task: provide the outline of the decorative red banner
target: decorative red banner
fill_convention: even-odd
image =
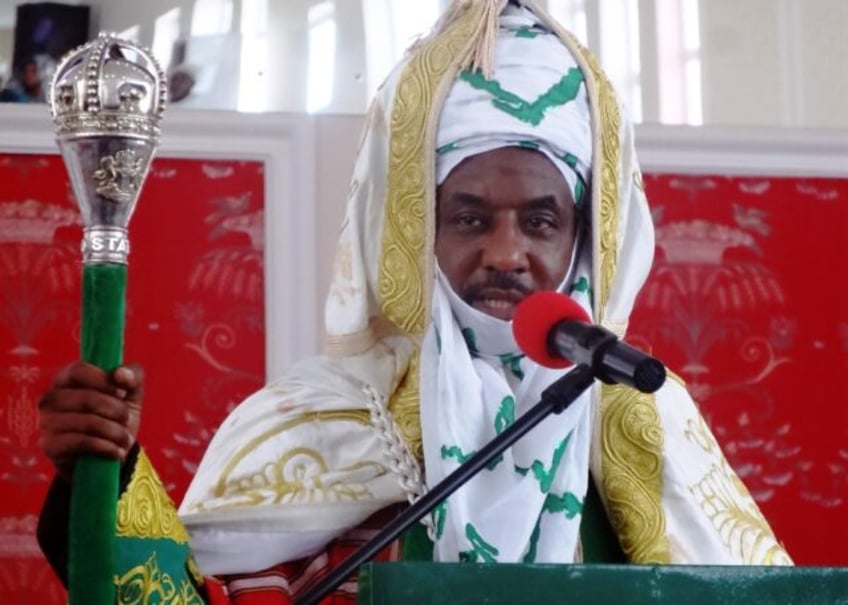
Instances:
[[[840,246],[848,236],[848,180],[791,178],[654,175],[644,178],[657,230],[657,257],[647,285],[640,294],[627,339],[651,349],[684,379],[706,416],[733,467],[743,479],[797,564],[848,565],[848,421],[841,373],[848,369],[848,298],[842,280],[848,273],[848,256]]]
[[[264,176],[262,163],[163,159],[155,161],[130,226],[131,250],[128,282],[125,360],[141,364],[146,372],[146,392],[140,437],[176,501],[180,499],[215,428],[235,404],[264,383],[264,307],[263,294]],[[78,357],[81,259],[80,251],[81,225],[62,159],[56,155],[0,155],[0,400],[0,564],[0,603],[64,604],[67,597],[37,547],[35,535],[36,518],[51,475],[49,462],[39,453],[36,419],[37,397],[46,390],[58,369]]]

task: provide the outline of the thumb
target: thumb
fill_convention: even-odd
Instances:
[[[144,371],[140,365],[135,363],[118,367],[112,374],[112,378],[115,388],[115,396],[133,403],[140,406],[143,400],[144,382]]]
[[[115,387],[115,396],[123,400],[127,406],[128,414],[127,429],[131,435],[132,442],[136,442],[141,420],[141,413],[144,391],[144,372],[140,364],[129,364],[119,367],[114,371],[112,376]]]

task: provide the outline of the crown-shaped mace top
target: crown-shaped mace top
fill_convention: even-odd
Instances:
[[[55,73],[50,92],[50,100],[52,115],[57,128],[57,138],[65,139],[100,135],[134,137],[158,141],[159,125],[164,111],[167,94],[165,76],[157,61],[149,51],[133,42],[117,38],[114,34],[102,33],[94,40],[71,51],[62,59]]]

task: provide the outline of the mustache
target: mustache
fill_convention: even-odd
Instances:
[[[500,290],[510,290],[519,292],[523,296],[527,296],[532,293],[532,290],[522,282],[520,278],[514,272],[500,271],[493,271],[488,274],[486,280],[480,283],[470,284],[464,288],[461,294],[461,298],[468,303],[480,297],[481,293],[489,289]]]

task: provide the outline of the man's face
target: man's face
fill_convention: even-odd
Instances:
[[[444,181],[437,191],[437,226],[435,251],[440,267],[454,290],[466,303],[483,312],[500,319],[511,320],[519,302],[534,291],[556,289],[563,279],[570,263],[575,234],[575,206],[567,182],[549,159],[539,152],[515,147],[505,147],[468,158],[459,164]]]
[[[23,66],[21,73],[21,82],[26,89],[32,89],[36,87],[40,84],[40,80],[37,65],[33,62],[29,62]]]

